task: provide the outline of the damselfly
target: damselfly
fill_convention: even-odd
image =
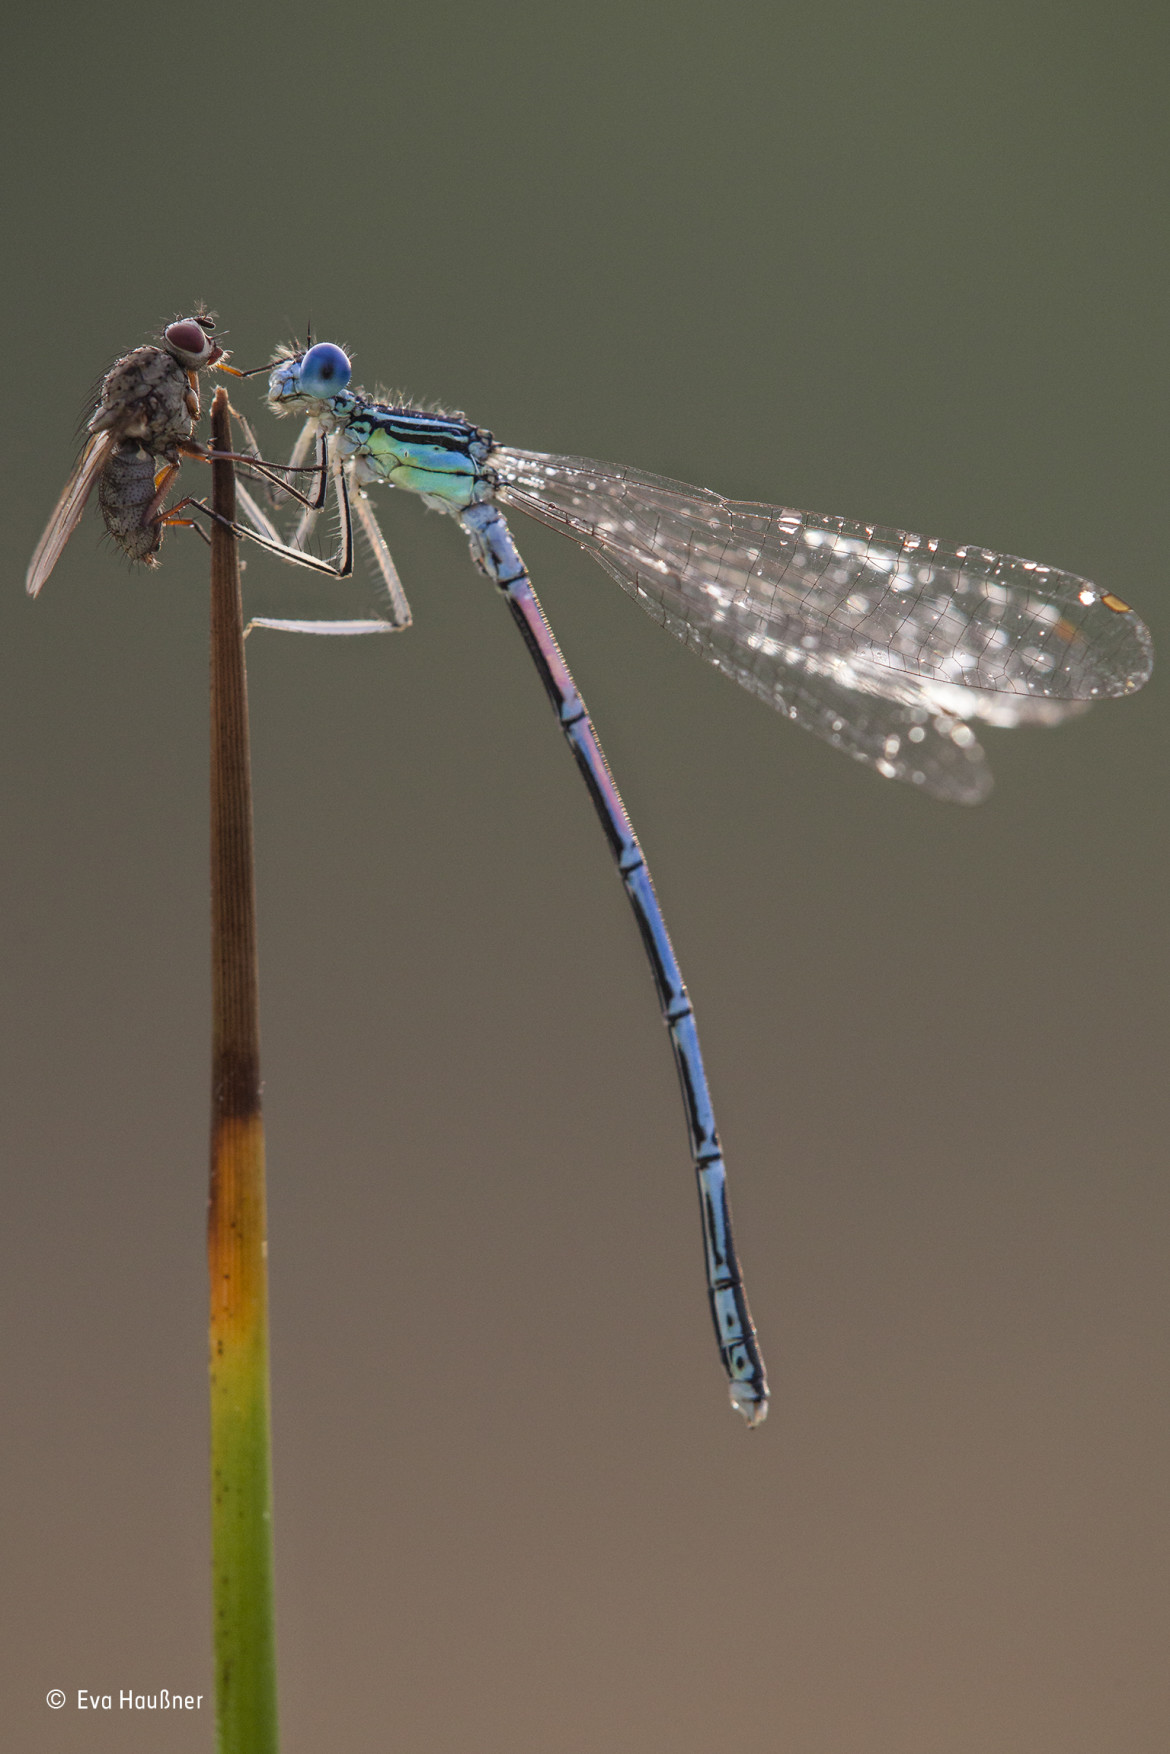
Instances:
[[[37,596],[78,524],[95,483],[107,532],[132,561],[154,567],[166,527],[193,522],[177,515],[188,505],[205,511],[201,501],[187,498],[164,510],[164,504],[185,455],[208,459],[209,453],[193,436],[200,413],[198,373],[211,367],[236,375],[223,348],[214,341],[215,322],[206,314],[174,321],[161,332],[161,345],[143,345],[117,360],[102,381],[98,405],[86,426],[90,435],[58,501],[29,566],[25,584],[30,595]],[[243,457],[264,476],[276,466]],[[304,505],[305,497],[287,488]]]
[[[340,347],[323,343],[278,355],[268,382],[272,410],[308,415],[292,461],[304,460],[315,434],[334,481],[342,519],[342,548],[332,564],[303,553],[311,513],[288,544],[254,506],[252,538],[290,561],[345,576],[353,567],[351,501],[357,506],[385,583],[401,593],[387,550],[365,502],[364,487],[381,482],[410,491],[461,522],[477,565],[502,591],[541,677],[605,829],[643,938],[677,1062],[700,1193],[710,1302],[733,1405],[754,1425],[767,1411],[767,1387],[732,1238],[724,1169],[693,1013],[641,849],[584,705],[545,618],[500,507],[514,507],[571,537],[596,558],[660,625],[792,720],[881,773],[945,800],[973,803],[987,795],[991,776],[969,720],[1003,726],[1056,724],[1098,699],[1136,691],[1150,675],[1153,648],[1146,627],[1122,600],[1073,575],[979,548],[954,547],[889,528],[722,498],[712,492],[603,463],[506,448],[464,418],[382,404],[349,387],[350,362]],[[408,623],[404,597],[390,622],[315,622],[262,619],[257,625],[321,633],[364,632]]]

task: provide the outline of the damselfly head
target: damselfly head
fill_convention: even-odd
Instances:
[[[191,318],[179,320],[167,326],[163,333],[163,343],[167,351],[188,370],[196,370],[213,364],[224,357],[224,350],[215,343],[213,337],[213,325],[208,318]]]
[[[341,348],[331,343],[322,342],[312,346],[302,355],[278,360],[271,372],[268,397],[270,405],[277,411],[299,401],[327,402],[345,390],[349,383],[352,369],[349,358]]]

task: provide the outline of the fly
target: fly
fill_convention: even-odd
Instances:
[[[227,362],[225,350],[214,340],[215,322],[205,314],[174,321],[163,330],[160,345],[146,344],[121,357],[103,378],[97,407],[86,425],[89,436],[36,549],[25,578],[28,594],[38,595],[76,527],[95,485],[106,530],[131,561],[154,567],[165,529],[170,525],[199,526],[176,515],[188,506],[206,510],[198,499],[187,498],[164,510],[165,502],[185,455],[207,460],[211,454],[193,435],[201,413],[198,379],[202,370],[216,369],[239,375]],[[250,458],[240,458],[263,472],[270,467]],[[305,497],[288,488],[304,504]]]

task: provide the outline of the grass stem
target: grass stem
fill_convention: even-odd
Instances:
[[[213,1601],[218,1754],[276,1754],[278,1744],[275,1660],[264,1138],[261,1108],[257,958],[248,715],[237,541],[229,528],[213,523],[211,556],[211,847],[213,1016],[211,1166],[209,1233]],[[213,462],[213,508],[225,520],[236,516],[234,467],[230,460]],[[215,451],[232,450],[227,392],[220,387],[212,404],[212,444]]]

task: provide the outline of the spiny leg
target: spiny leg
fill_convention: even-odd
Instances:
[[[308,554],[262,532],[271,525],[248,495],[248,515],[256,518],[257,528],[250,528],[237,521],[228,525],[238,538],[249,541],[294,565],[336,579],[349,578],[352,574],[352,528],[343,531],[343,558],[339,565]],[[200,511],[215,521],[223,522],[204,501],[192,498],[180,503]],[[241,491],[237,482],[237,495]]]
[[[189,496],[164,510],[164,502],[181,469],[181,463],[176,461],[167,465],[155,475],[153,497],[144,510],[141,521],[144,529],[152,525],[195,528],[206,540],[206,534],[195,520],[178,518],[175,513],[188,507],[213,514],[197,496]],[[209,462],[222,455],[234,461],[247,462],[287,494],[306,505],[311,503],[289,483],[281,481],[259,457],[246,457],[231,453],[215,453],[207,451],[194,440],[180,444],[182,455],[195,457]],[[320,491],[325,492],[325,460],[323,455],[317,467],[321,478]],[[284,469],[284,464],[270,467]]]
[[[319,422],[315,416],[310,416],[305,422],[291,452],[289,464],[290,468],[299,468],[309,453],[313,439],[319,427]]]
[[[375,564],[381,576],[387,601],[389,623],[395,631],[404,630],[412,624],[412,612],[393,560],[365,490],[355,485],[351,497]]]
[[[339,471],[333,476],[342,520],[341,544],[337,561],[331,562],[320,559],[265,533],[273,527],[249,495],[244,494],[256,520],[256,528],[250,528],[237,522],[230,525],[237,536],[250,541],[294,565],[335,578],[349,578],[353,570],[353,532],[349,498],[343,475]],[[218,521],[218,516],[200,500],[194,499],[185,502]]]
[[[249,492],[237,474],[236,486],[237,498],[248,521],[258,533],[279,547],[284,541],[276,526]],[[249,455],[260,459],[259,446],[248,420],[233,407],[231,412],[243,430],[246,450]],[[279,501],[279,493],[284,490],[283,482],[279,487],[268,478],[265,482],[267,503],[275,509]],[[290,470],[303,468],[307,447],[302,448],[299,440],[288,466]],[[320,473],[320,485],[326,486],[324,469]],[[306,424],[306,431],[316,423],[310,422]]]
[[[197,510],[232,531],[238,538],[251,540],[302,567],[328,572],[329,576],[340,576],[326,563],[288,548],[278,540],[270,541],[236,523],[224,519],[203,501],[192,496],[179,501],[159,522],[164,525],[191,527],[210,545],[210,537],[194,519],[177,517],[173,514],[186,508]],[[245,638],[254,626],[322,635],[362,635],[398,631],[391,623],[383,619],[325,621],[280,619],[257,617],[249,621],[244,630]],[[237,499],[251,509],[263,527],[271,527],[264,515],[237,481],[236,486]]]
[[[246,459],[266,481],[268,502],[275,508],[279,503],[279,493],[295,498],[303,505],[317,511],[323,506],[327,492],[327,456],[324,445],[320,445],[316,463],[309,465],[306,460],[318,423],[314,417],[306,422],[287,464],[279,465],[268,463],[263,458],[253,430],[246,418],[232,405],[230,411],[244,433]],[[313,501],[298,493],[282,480],[274,480],[272,474],[264,472],[279,470],[283,475],[314,471],[318,476],[318,485]]]
[[[293,546],[303,549],[312,535],[321,507],[308,507],[302,514],[292,537]],[[330,441],[330,436],[319,430],[318,437],[319,448],[328,461],[337,465],[336,448]],[[307,454],[307,445],[312,435],[311,424],[307,422],[294,447],[292,455],[296,457],[298,453]]]
[[[412,613],[392,557],[366,494],[355,486],[351,491],[349,476],[333,445],[326,452],[343,508],[343,521],[355,507],[383,587],[388,614],[375,620],[314,622],[256,618],[251,624],[304,632],[341,633],[406,630],[412,623]],[[302,517],[290,544],[282,541],[274,524],[245,488],[237,481],[237,493],[242,511],[253,526],[252,540],[264,539],[262,544],[288,561],[320,571],[323,564],[302,549],[303,533],[311,525],[309,512]],[[318,425],[313,419],[305,424],[290,461],[290,467],[302,459]],[[338,568],[332,576],[349,576]],[[322,432],[320,442],[324,449],[327,440]]]
[[[246,519],[256,532],[279,546],[282,540],[278,529],[259,504],[246,489],[241,479],[237,475],[236,484],[236,492],[238,504]]]
[[[237,525],[236,533],[295,565],[336,578],[350,577],[353,569],[351,498],[343,465],[315,416],[305,421],[286,466],[291,473],[304,468],[309,449],[316,437],[321,489],[314,504],[297,495],[306,507],[291,543],[284,541],[272,520],[238,479],[236,486],[239,507],[252,529]],[[388,599],[389,616],[374,619],[332,620],[298,620],[258,617],[248,624],[281,630],[333,635],[350,635],[403,630],[411,625],[411,612],[390,552],[364,493],[357,489],[357,511]],[[342,548],[337,562],[328,563],[306,552],[302,544],[315,523],[323,501],[328,475],[332,473],[342,518]],[[232,412],[243,430],[247,449],[253,459],[259,459],[259,447],[248,421],[233,408]],[[287,491],[285,482],[273,484]]]

